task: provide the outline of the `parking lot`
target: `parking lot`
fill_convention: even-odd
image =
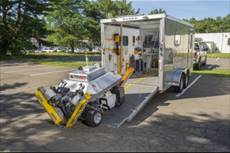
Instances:
[[[71,130],[53,125],[47,114],[34,98],[35,89],[41,86],[45,86],[54,85],[64,78],[68,77],[68,74],[73,68],[62,67],[23,63],[14,62],[2,62],[0,69],[1,88],[0,89],[0,107],[1,105],[0,122],[1,127],[0,136],[0,151],[98,151],[194,151],[230,151],[230,81],[229,77],[206,76],[193,76],[191,82],[198,77],[197,81],[187,91],[182,94],[178,95],[171,89],[162,94],[158,94],[153,98],[133,121],[125,124],[119,128],[110,128],[102,124],[102,125],[96,128],[90,128],[79,122],[77,122]],[[208,60],[209,66],[224,67],[229,68],[229,59],[225,60],[220,63],[215,59]]]

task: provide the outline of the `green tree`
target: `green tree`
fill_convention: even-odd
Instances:
[[[90,43],[90,44],[95,45],[99,45],[100,43],[100,19],[104,18],[105,16],[100,3],[97,2],[99,1],[84,1],[83,6],[83,16],[86,16],[87,18],[85,28],[87,29],[88,33],[88,39]]]
[[[101,7],[102,12],[103,10],[104,18],[116,17],[117,16],[134,15],[139,14],[140,10],[140,9],[135,10],[132,6],[132,2],[128,2],[125,0],[118,0],[112,1],[114,0],[97,0],[97,3],[99,3]]]
[[[166,13],[166,11],[160,8],[158,9],[154,9],[150,11],[149,15],[158,14],[162,13]]]
[[[52,42],[57,45],[61,45],[63,46],[70,47],[72,52],[74,52],[74,48],[82,41],[89,38],[88,37],[89,30],[85,27],[89,26],[90,22],[95,22],[82,14],[83,8],[83,1],[81,0],[53,0],[55,1],[50,1],[50,5],[52,9],[49,11],[47,16],[46,17],[47,24],[47,28],[51,33],[52,34],[48,35],[48,40]]]
[[[194,19],[196,18],[191,18],[187,20],[185,21],[187,21],[194,25],[195,31],[199,33],[222,32],[230,32],[230,14],[224,17],[210,18],[206,18],[199,20]]]
[[[131,15],[135,15],[139,13],[140,11],[140,9],[136,10],[132,7],[132,2],[128,2],[125,0],[122,0],[118,1],[114,1],[114,14],[115,12],[114,16],[118,16]]]
[[[5,55],[8,51],[12,54],[19,54],[21,49],[32,46],[31,42],[29,41],[31,37],[37,38],[39,40],[43,38],[46,33],[44,29],[44,23],[45,23],[41,16],[44,15],[44,10],[46,10],[46,6],[47,6],[45,1],[31,0],[1,0],[0,3],[0,51],[1,55]]]
[[[135,11],[132,7],[131,2],[127,2],[124,0],[120,1],[104,0],[91,1],[87,0],[54,0],[49,2],[51,6],[51,10],[46,17],[47,25],[47,29],[52,32],[48,37],[48,40],[52,42],[57,45],[67,46],[71,47],[72,52],[74,51],[74,47],[78,46],[82,40],[87,40],[89,45],[90,46],[100,43],[100,20],[104,18],[113,17],[123,15],[130,15],[138,13],[139,11]]]

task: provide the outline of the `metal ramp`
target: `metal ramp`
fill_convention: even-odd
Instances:
[[[149,101],[156,93],[158,90],[158,77],[142,77],[140,78],[130,78],[127,82],[125,86],[125,102],[120,107],[112,109],[112,110],[105,113],[104,115],[103,124],[109,127],[118,128],[123,124],[126,122],[130,122],[141,110]]]

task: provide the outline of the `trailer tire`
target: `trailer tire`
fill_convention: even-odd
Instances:
[[[185,75],[184,79],[185,77],[184,82],[184,88],[186,88],[188,86],[189,82],[189,75],[187,75],[189,74]]]
[[[178,86],[174,86],[175,91],[178,93],[182,92],[182,90],[183,90],[185,85],[184,84],[185,80],[185,76],[186,75],[182,74],[180,80],[180,82]]]
[[[199,61],[199,62],[194,64],[193,67],[194,70],[200,70],[201,68],[202,63]]]
[[[197,65],[197,70],[200,70],[202,65],[202,62],[200,57]]]
[[[205,59],[202,65],[205,66],[206,66],[207,62],[207,57],[205,57]]]
[[[197,70],[197,63],[194,63],[193,66],[193,70]]]
[[[83,123],[91,127],[95,127],[99,126],[102,122],[103,118],[103,116],[101,112],[96,110],[90,109],[91,110],[86,110],[84,117],[84,119]]]

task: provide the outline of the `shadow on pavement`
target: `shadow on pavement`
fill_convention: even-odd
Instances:
[[[169,150],[182,151],[221,151],[221,150],[225,151],[230,150],[230,120],[226,119],[220,119],[218,113],[211,115],[204,113],[200,113],[192,114],[196,117],[183,116],[174,113],[169,115],[163,114],[159,114],[155,115],[153,119],[142,125],[135,127],[139,129],[149,128],[152,127],[155,131],[157,136],[161,138],[162,141],[159,143],[163,146],[168,143],[172,148],[161,148],[165,151]],[[196,121],[198,116],[206,119],[201,121]]]
[[[47,58],[41,59],[41,61],[54,62],[85,62],[86,60],[86,56],[74,56],[76,57],[72,56],[74,57],[57,57]],[[100,62],[101,60],[101,56],[88,56],[88,61],[91,62]],[[39,61],[40,60],[33,62],[36,63],[38,62],[39,64]]]
[[[230,136],[229,120],[217,118],[218,114],[212,116],[208,114],[202,113],[194,114],[197,116],[205,117],[207,119],[200,121],[196,121],[193,117],[183,116],[176,114],[167,115],[163,114],[155,115],[151,120],[140,125],[136,125],[128,124],[118,129],[109,128],[102,126],[94,128],[87,127],[79,122],[78,121],[72,129],[68,129],[52,125],[46,123],[47,115],[42,114],[37,110],[41,110],[35,106],[31,107],[30,106],[28,111],[18,109],[16,106],[11,108],[7,115],[8,120],[4,123],[1,123],[1,141],[0,150],[3,151],[230,151],[230,143],[229,134]],[[12,111],[18,112],[18,115],[11,115]],[[6,116],[1,116],[1,120],[6,118]],[[31,102],[34,100],[30,100],[27,102]]]
[[[9,89],[13,89],[24,86],[28,84],[27,82],[20,83],[19,81],[19,83],[17,82],[13,84],[4,84],[0,86],[0,91],[8,90]]]
[[[203,66],[202,65],[200,70],[196,70],[198,71],[207,70],[211,70],[221,67],[219,65],[215,64],[207,64]]]
[[[195,84],[183,95],[178,99],[188,99],[195,98],[208,97],[225,95],[229,95],[230,88],[229,83],[230,85],[230,79],[225,77],[206,76],[202,76],[199,81]],[[170,100],[176,100],[176,94],[173,88],[169,88],[165,93],[155,95],[147,104],[141,112],[141,113],[137,115],[138,120],[135,120],[135,122],[130,123],[136,125],[142,122],[157,111],[158,111],[158,107],[163,106],[167,106],[171,103],[166,103]]]
[[[213,64],[206,64],[205,66],[201,67],[201,70],[211,70],[221,67],[219,65]]]
[[[169,105],[166,101],[176,99],[175,94],[170,90],[162,95],[158,94],[146,106],[133,122],[125,125],[118,129],[109,128],[102,126],[95,128],[91,128],[77,122],[72,129],[68,129],[52,125],[47,123],[48,116],[35,99],[33,94],[21,92],[17,93],[0,93],[0,106],[1,104],[0,121],[1,128],[0,131],[1,135],[0,147],[0,151],[230,151],[230,120],[222,118],[218,113],[212,115],[202,112],[194,114],[195,117],[184,116],[177,114],[155,114],[150,120],[143,123],[144,120],[156,112],[159,106],[165,106]],[[200,81],[196,84],[184,95],[180,98],[186,98],[205,97],[223,95],[229,94],[230,88],[228,85],[230,80],[227,78],[208,76],[203,76]],[[196,121],[196,117],[207,118],[204,120]],[[188,94],[192,92],[194,94]]]

